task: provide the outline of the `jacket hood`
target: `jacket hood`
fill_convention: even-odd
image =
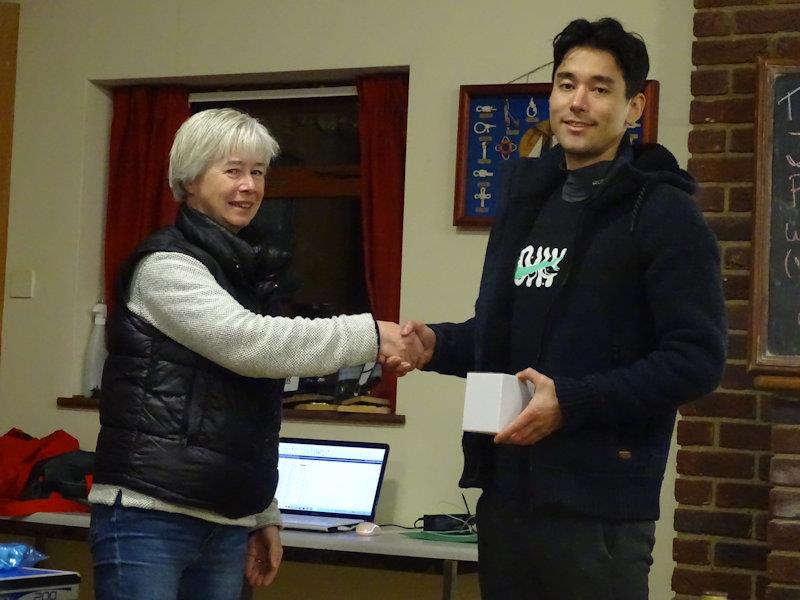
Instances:
[[[662,145],[655,143],[632,145],[625,135],[620,143],[618,152],[605,178],[605,183],[597,187],[590,202],[593,209],[603,209],[607,204],[620,196],[640,193],[643,197],[647,189],[659,184],[670,185],[690,195],[696,191],[696,181],[689,173],[680,168],[674,155]],[[566,179],[565,156],[563,148],[557,145],[546,152],[540,158],[523,158],[516,162],[515,168],[522,172],[528,171],[536,174],[535,178],[516,177],[509,190],[509,202],[520,201],[525,202],[532,196],[550,193]]]
[[[638,192],[640,196],[644,196],[646,190],[660,184],[670,185],[690,195],[696,191],[696,180],[687,172],[679,167],[674,155],[662,145],[655,143],[632,145],[625,136],[620,144],[618,153],[605,178],[606,183],[599,187],[595,195],[604,197],[612,201],[616,197]]]
[[[618,153],[605,178],[605,182],[599,186],[589,201],[588,208],[598,211],[604,210],[615,204],[619,198],[634,197],[630,227],[630,232],[634,231],[640,210],[653,189],[660,185],[668,185],[688,195],[692,195],[696,189],[696,181],[689,173],[679,167],[674,155],[665,147],[655,143],[631,145],[626,135],[620,144]]]
[[[655,143],[648,143],[630,147],[633,155],[632,166],[639,176],[647,180],[648,184],[657,183],[667,183],[691,195],[696,191],[697,186],[695,178],[685,170],[680,168],[676,159],[672,153],[662,145]]]

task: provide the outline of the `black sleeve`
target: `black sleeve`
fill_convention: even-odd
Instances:
[[[715,237],[691,197],[662,186],[646,203],[640,215],[636,233],[645,264],[645,280],[647,299],[653,315],[657,344],[649,354],[622,368],[581,378],[553,377],[566,429],[575,429],[587,425],[605,424],[609,426],[648,419],[713,391],[721,380],[726,358],[727,331],[719,252]]]
[[[470,371],[474,370],[475,359],[474,354],[474,318],[462,323],[442,323],[429,325],[436,335],[436,343],[433,357],[424,370],[463,377]]]

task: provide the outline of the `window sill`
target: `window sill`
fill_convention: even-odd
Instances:
[[[283,419],[289,421],[308,421],[353,424],[390,425],[405,425],[405,416],[396,414],[340,412],[335,411],[283,409]],[[57,397],[57,407],[66,409],[99,410],[99,399],[76,395],[69,397]]]
[[[87,397],[80,395],[75,395],[70,397],[57,397],[57,406],[60,408],[76,409],[91,410],[99,410],[99,401],[97,398]]]
[[[283,409],[283,419],[289,421],[314,421],[355,424],[364,423],[379,425],[405,425],[405,416],[397,414],[373,413],[343,412],[324,410],[309,410]]]

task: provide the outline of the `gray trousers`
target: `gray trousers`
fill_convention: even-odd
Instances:
[[[654,521],[607,521],[572,515],[549,509],[531,509],[527,503],[485,490],[478,503],[477,510],[480,588],[482,600],[648,600],[648,576],[652,560],[655,525]]]

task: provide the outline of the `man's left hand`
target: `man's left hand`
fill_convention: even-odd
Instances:
[[[504,429],[495,436],[494,442],[498,444],[531,445],[551,434],[562,426],[563,419],[553,380],[531,368],[527,368],[516,375],[521,381],[529,381],[535,385],[534,393],[528,404],[517,417]]]
[[[249,534],[245,571],[248,583],[253,587],[267,586],[271,584],[275,578],[282,559],[283,551],[279,528],[275,526],[266,526]]]

